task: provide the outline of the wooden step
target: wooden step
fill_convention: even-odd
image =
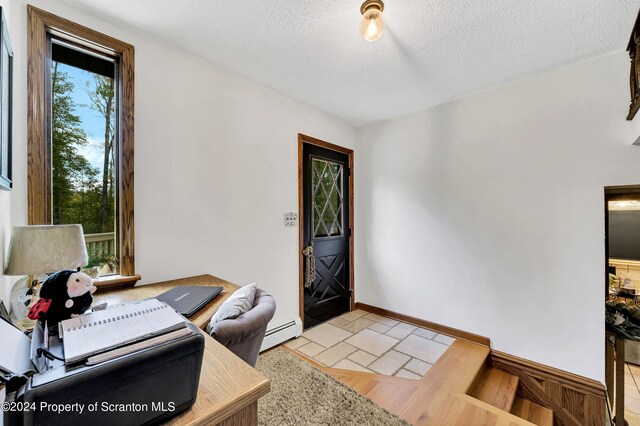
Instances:
[[[469,394],[477,399],[487,403],[507,412],[510,412],[515,398],[519,381],[518,377],[497,369],[490,368],[483,371],[476,380]]]
[[[537,426],[533,423],[508,412],[504,411],[492,405],[477,399],[467,394],[452,395],[452,401],[447,409],[449,417],[442,417],[432,424],[440,425],[481,426]]]
[[[441,416],[455,415],[455,412],[448,412],[449,403],[454,403],[452,393],[466,393],[471,387],[476,377],[484,368],[489,351],[488,347],[458,339],[449,348],[428,371],[422,379],[416,380],[382,376],[370,373],[350,372],[333,368],[322,367],[321,369],[333,377],[389,411],[415,425],[430,424],[428,425],[455,424],[450,422],[437,420]],[[466,403],[458,402],[466,407]]]
[[[403,401],[398,413],[400,417],[415,425],[427,424],[432,425],[447,425],[452,424],[448,416],[455,415],[453,394],[468,392],[477,376],[484,368],[489,351],[488,347],[457,339],[449,348],[427,372],[419,382],[420,387],[407,399]]]
[[[549,409],[525,399],[516,396],[513,406],[511,410],[512,414],[529,421],[540,426],[553,426],[553,411]]]

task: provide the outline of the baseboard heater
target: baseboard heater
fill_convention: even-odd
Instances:
[[[302,323],[299,317],[296,317],[273,324],[269,324],[260,350],[263,351],[293,338],[300,336],[302,333]]]

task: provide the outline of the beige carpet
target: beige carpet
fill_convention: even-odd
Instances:
[[[337,425],[408,425],[405,421],[381,408],[366,398],[282,348],[276,348],[260,355],[256,369],[271,380],[271,392],[259,400],[258,409],[259,425],[277,426],[294,425]]]

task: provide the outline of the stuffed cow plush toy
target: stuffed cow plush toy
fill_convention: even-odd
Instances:
[[[90,307],[93,300],[92,294],[96,291],[97,287],[93,285],[93,281],[87,274],[80,272],[80,267],[76,270],[61,270],[49,276],[44,282],[40,291],[40,299],[33,305],[28,314],[28,317],[33,320],[47,321],[49,326],[53,325],[63,320],[71,318],[83,313]]]

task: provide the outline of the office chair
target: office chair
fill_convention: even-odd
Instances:
[[[275,299],[261,288],[256,289],[255,297],[252,309],[234,319],[227,319],[216,323],[211,326],[210,333],[212,337],[250,365],[255,367],[260,350],[265,334],[268,322],[273,318],[276,307]]]

